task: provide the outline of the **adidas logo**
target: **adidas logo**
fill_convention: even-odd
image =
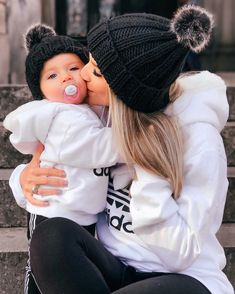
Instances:
[[[104,168],[101,168],[93,169],[93,173],[97,176],[109,176],[110,172],[110,168],[108,167]]]

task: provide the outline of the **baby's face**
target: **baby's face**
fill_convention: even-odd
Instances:
[[[84,64],[80,58],[76,54],[70,53],[62,53],[53,57],[44,63],[41,73],[40,78],[40,88],[44,96],[47,100],[72,104],[79,104],[83,102],[87,94],[87,90],[85,81],[81,78],[80,71],[83,68]],[[77,92],[71,95],[70,91],[65,90],[65,88],[70,85],[76,86]]]

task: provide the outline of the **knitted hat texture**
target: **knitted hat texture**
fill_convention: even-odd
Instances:
[[[213,23],[212,16],[204,9],[197,6],[189,5],[182,8],[176,13],[174,18],[171,20],[155,15],[143,13],[136,13],[117,16],[99,23],[87,35],[88,47],[100,70],[113,91],[126,105],[135,110],[146,113],[161,110],[169,103],[169,89],[171,85],[177,78],[182,70],[186,58],[190,49],[196,52],[202,51],[209,41]]]
[[[56,35],[55,31],[50,27],[42,24],[38,24],[29,28],[25,36],[25,46],[28,53],[25,63],[25,68],[26,80],[29,87],[32,93],[34,99],[39,100],[43,99],[43,95],[40,89],[40,74],[42,69],[45,62],[56,55],[63,53],[73,53],[79,56],[85,64],[88,60],[86,50],[78,41],[72,38],[66,36],[62,36]]]

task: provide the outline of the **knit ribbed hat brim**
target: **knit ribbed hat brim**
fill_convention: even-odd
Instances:
[[[133,109],[142,112],[154,112],[164,108],[169,102],[169,89],[171,85],[178,77],[182,69],[190,49],[198,52],[203,49],[209,40],[211,29],[211,16],[203,9],[196,6],[187,6],[178,12],[172,21],[168,19],[155,15],[143,13],[135,13],[122,15],[103,21],[95,26],[88,34],[87,40],[88,44],[88,48],[96,62],[101,72],[107,81],[110,87],[120,100]]]

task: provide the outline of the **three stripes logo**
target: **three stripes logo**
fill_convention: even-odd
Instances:
[[[106,211],[107,221],[109,225],[110,226],[120,231],[122,230],[126,232],[126,233],[130,233],[133,234],[131,218],[129,206],[130,204],[130,198],[128,189],[118,190],[115,191],[112,183],[109,183],[108,193],[107,200],[107,206]]]

